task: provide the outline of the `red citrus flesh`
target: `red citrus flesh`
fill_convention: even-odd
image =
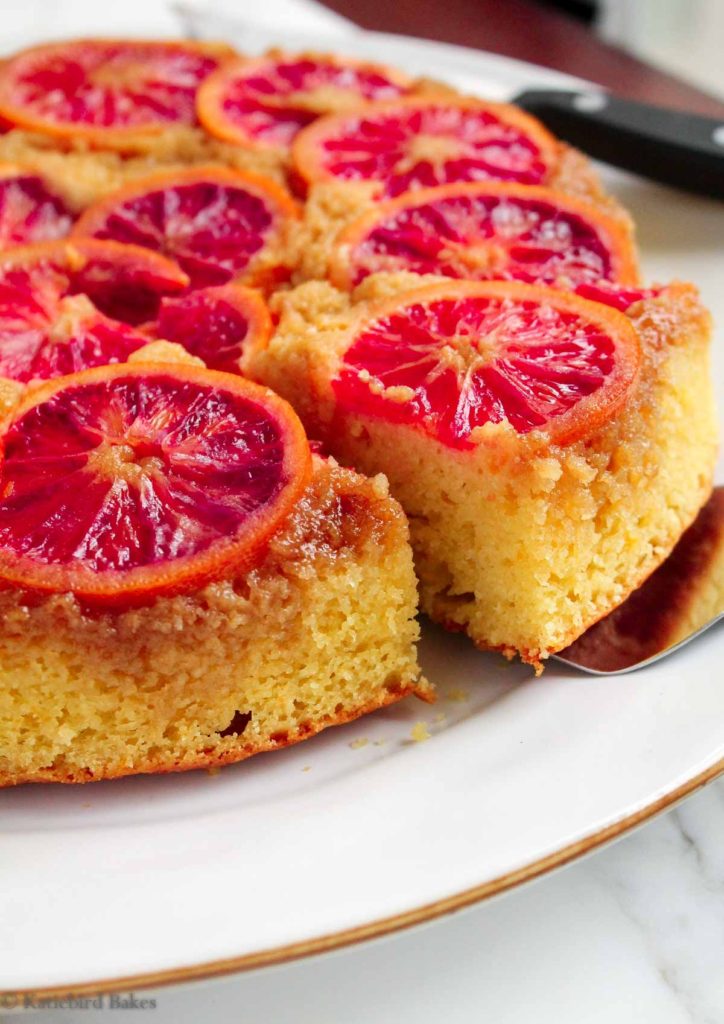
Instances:
[[[3,65],[0,71],[0,116],[16,125],[50,134],[85,138],[92,142],[109,143],[142,132],[158,132],[169,127],[196,124],[195,102],[197,88],[228,54],[219,47],[180,41],[171,42],[111,39],[85,39],[39,46],[18,53]]]
[[[484,183],[455,185],[417,191],[382,204],[347,227],[337,242],[332,267],[332,280],[342,287],[352,287],[374,271],[409,271],[471,280],[510,279],[572,287],[580,283],[613,280],[632,285],[638,282],[636,254],[628,232],[617,221],[588,204],[542,187]]]
[[[38,386],[16,410],[2,438],[3,459],[0,471],[0,579],[18,587],[47,592],[71,592],[92,603],[123,607],[145,602],[155,597],[192,591],[215,579],[250,570],[262,553],[266,542],[288,515],[305,486],[310,472],[310,454],[304,431],[290,406],[272,393],[241,378],[190,367],[147,365],[100,367]]]
[[[147,343],[149,338],[127,323],[111,317],[98,308],[105,303],[112,308],[123,306],[126,297],[132,297],[129,316],[135,314],[139,305],[148,306],[143,296],[154,297],[156,306],[161,294],[177,292],[187,284],[187,279],[174,264],[146,250],[86,240],[77,243],[51,242],[22,247],[0,254],[0,376],[22,382],[59,376],[93,366],[125,361],[129,354]]]
[[[39,175],[32,171],[11,165],[0,165],[0,249],[31,243],[64,238],[70,231],[74,218],[60,197],[54,194]]]
[[[542,429],[554,443],[567,444],[586,436],[607,421],[622,405],[638,377],[641,355],[637,335],[630,321],[618,311],[544,287],[508,282],[471,283],[455,282],[405,293],[372,309],[355,329],[333,389],[341,409],[416,426],[452,448],[469,448],[475,444],[474,430],[487,424],[508,423],[519,435]]]
[[[169,298],[162,300],[157,320],[146,328],[152,337],[178,343],[192,355],[200,358],[209,369],[241,374],[240,362],[246,346],[264,347],[272,333],[272,320],[266,304],[257,292],[236,284],[230,284],[218,287],[196,290],[178,298]]]
[[[205,81],[198,94],[197,107],[200,120],[210,133],[230,142],[285,149],[299,131],[322,114],[367,102],[391,100],[405,93],[409,87],[409,80],[399,72],[385,67],[327,55],[272,55],[256,60],[231,63],[218,70]]]
[[[321,118],[298,134],[292,147],[296,170],[306,182],[328,179],[380,182],[380,194],[392,197],[411,190],[467,181],[510,180],[528,184],[542,184],[556,159],[556,142],[538,122],[513,106],[447,98],[404,98],[395,102],[372,105],[363,110]]]
[[[623,287],[619,284],[602,281],[581,283],[575,288],[576,293],[582,297],[607,305],[624,312],[633,304],[642,300],[656,296],[660,293],[661,288],[643,288]]]
[[[194,287],[221,284],[235,278],[255,281],[259,260],[271,247],[279,244],[284,225],[298,214],[296,204],[281,188],[271,181],[221,167],[209,167],[162,172],[132,183],[87,209],[74,227],[74,236],[88,236],[145,246],[173,258],[189,276]],[[264,274],[274,273],[266,266]]]

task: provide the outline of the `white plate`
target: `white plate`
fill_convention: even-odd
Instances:
[[[584,852],[637,823],[724,769],[724,630],[715,630],[676,657],[638,674],[608,679],[581,678],[552,664],[541,681],[527,670],[476,652],[464,639],[427,628],[422,646],[423,667],[440,688],[440,702],[432,709],[412,700],[283,752],[263,756],[208,777],[205,773],[127,780],[76,788],[26,787],[0,794],[0,990],[133,987],[220,973],[322,950],[429,918],[507,888]],[[654,187],[627,176],[606,173],[607,180],[636,216],[648,277],[665,280],[680,276],[698,281],[709,304],[724,322],[724,206]],[[526,86],[560,82],[562,76],[490,55],[427,42],[371,35],[345,41],[344,50],[447,79],[470,91],[503,98]],[[410,741],[413,723],[425,720],[433,737],[423,744]],[[723,401],[724,345],[719,337],[715,372]]]

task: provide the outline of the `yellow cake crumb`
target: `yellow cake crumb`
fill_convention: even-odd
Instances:
[[[0,421],[10,414],[15,407],[25,391],[25,386],[17,381],[6,378],[0,377]]]
[[[469,691],[461,688],[452,688],[446,695],[446,700],[453,702],[466,702],[469,698]]]
[[[284,162],[273,152],[223,143],[210,137],[200,128],[175,127],[159,134],[142,136],[134,142],[128,139],[126,152],[92,149],[81,139],[64,141],[15,128],[0,137],[0,162],[9,162],[33,170],[43,177],[53,191],[60,196],[71,210],[76,213],[129,183],[160,170],[170,170],[200,164],[221,164],[234,169],[256,173],[282,184],[286,183]]]
[[[410,735],[412,740],[417,743],[426,741],[431,738],[431,734],[426,723],[423,721],[418,721],[412,727]]]
[[[181,365],[192,365],[204,367],[205,363],[199,358],[188,352],[184,347],[177,343],[164,340],[156,340],[138,349],[129,356],[128,362],[133,364],[138,363],[157,362]]]

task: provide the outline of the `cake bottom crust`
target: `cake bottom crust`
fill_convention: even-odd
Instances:
[[[256,754],[279,750],[310,738],[329,727],[346,724],[360,717],[393,704],[407,696],[414,695],[429,703],[433,702],[432,689],[415,678],[391,687],[376,699],[354,707],[345,708],[337,714],[322,716],[284,734],[276,734],[252,744],[243,742],[240,736],[239,743],[222,751],[214,750],[191,752],[184,756],[165,761],[150,760],[134,764],[132,768],[112,767],[99,773],[87,767],[60,765],[37,769],[25,773],[13,774],[0,773],[0,787],[5,788],[21,784],[52,782],[62,784],[73,784],[107,780],[139,774],[169,774],[201,769],[210,770],[242,761]]]

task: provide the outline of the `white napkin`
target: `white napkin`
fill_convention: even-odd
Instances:
[[[262,4],[254,0],[169,0],[171,7],[193,18],[196,23],[212,27],[214,23],[223,24],[236,23],[279,34],[286,31],[308,33],[321,32],[325,34],[348,31],[354,28],[353,23],[326,8],[316,0],[264,0]]]

